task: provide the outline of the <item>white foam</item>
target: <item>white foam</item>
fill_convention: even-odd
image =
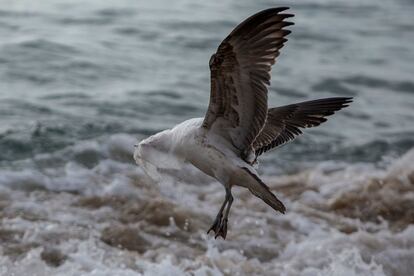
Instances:
[[[286,215],[278,214],[246,190],[234,189],[235,199],[229,222],[229,232],[226,241],[216,240],[205,234],[224,197],[223,186],[188,170],[179,178],[173,173],[162,182],[155,185],[146,178],[141,169],[127,159],[128,143],[135,141],[131,135],[111,136],[96,143],[84,142],[64,150],[68,160],[61,165],[46,167],[37,170],[33,167],[20,171],[3,170],[0,174],[0,204],[4,204],[2,228],[16,232],[15,237],[6,235],[0,249],[0,275],[126,275],[183,275],[190,272],[194,275],[284,275],[288,276],[339,275],[410,275],[413,268],[414,252],[414,226],[410,225],[402,231],[391,230],[391,222],[384,219],[378,223],[343,216],[327,208],[331,202],[347,192],[358,191],[374,178],[386,179],[391,178],[402,179],[401,186],[410,184],[408,176],[412,171],[412,151],[384,170],[365,164],[321,164],[313,169],[293,176],[269,177],[266,181],[284,202],[288,211]],[[101,238],[104,229],[114,229],[128,227],[146,242],[144,252],[123,249],[106,244]],[[66,256],[62,265],[55,267],[46,264],[41,257],[42,250],[50,245]],[[96,164],[89,168],[71,157],[94,151],[101,152]],[[97,197],[104,200],[95,207],[79,204],[80,200],[88,197]],[[277,192],[285,186],[296,185],[297,191],[292,194]],[[19,245],[25,253],[15,258],[8,252]],[[413,196],[409,192],[399,195],[397,190],[383,190],[401,198]],[[166,223],[160,223],[166,212],[170,220]],[[114,205],[108,202],[112,199],[123,199]],[[352,231],[342,231],[342,226],[348,226]],[[43,155],[42,160],[55,157]],[[182,226],[184,218],[187,225]]]

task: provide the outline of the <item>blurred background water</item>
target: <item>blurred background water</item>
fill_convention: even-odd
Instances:
[[[204,116],[208,103],[210,89],[208,60],[224,37],[243,19],[262,9],[277,6],[290,6],[295,24],[288,41],[272,70],[272,84],[269,94],[269,106],[276,106],[312,99],[337,96],[352,96],[354,100],[350,107],[338,113],[322,126],[309,130],[294,142],[266,155],[262,161],[262,174],[269,176],[300,172],[330,163],[346,171],[356,164],[361,168],[384,169],[414,146],[414,19],[414,3],[408,0],[362,1],[356,0],[256,1],[234,0],[212,1],[134,1],[130,0],[108,1],[53,0],[35,1],[24,0],[12,1],[0,0],[0,185],[6,202],[13,203],[23,188],[22,198],[34,197],[40,209],[42,200],[31,194],[33,190],[73,192],[89,196],[104,190],[109,194],[129,181],[135,167],[132,161],[133,144],[138,140],[190,118]],[[6,204],[5,210],[15,214],[6,216],[8,224],[22,215]],[[204,192],[218,191],[217,197],[221,199],[221,187],[216,184]],[[110,187],[101,184],[111,178]],[[216,206],[210,206],[212,215]]]
[[[264,1],[212,1],[208,3],[180,0],[173,3],[162,1],[70,1],[2,1],[0,13],[0,66],[0,165],[14,168],[14,161],[30,158],[40,153],[53,152],[83,140],[118,133],[127,133],[141,138],[174,125],[188,118],[204,116],[209,97],[209,75],[208,60],[223,38],[243,19],[257,11],[277,4],[292,6],[292,12],[296,15],[289,40],[273,69],[270,93],[270,107],[316,98],[338,96],[353,96],[355,100],[351,107],[338,114],[322,127],[308,131],[305,136],[267,157],[274,170],[294,168],[300,162],[309,162],[329,159],[356,162],[360,161],[379,162],[386,156],[397,156],[414,146],[414,55],[412,48],[414,41],[412,16],[414,7],[410,1],[344,1],[303,1],[296,3]]]

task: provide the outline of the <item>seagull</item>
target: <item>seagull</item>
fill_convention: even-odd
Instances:
[[[302,133],[303,128],[315,127],[326,121],[326,117],[347,106],[353,99],[348,97],[337,97],[312,100],[278,107],[268,108],[267,101],[271,67],[279,55],[281,49],[287,41],[286,36],[291,32],[284,28],[294,24],[285,20],[294,16],[286,12],[287,6],[263,10],[244,20],[222,41],[217,50],[210,58],[211,87],[209,105],[204,118],[196,118],[187,120],[170,129],[165,130],[141,141],[134,150],[134,160],[149,174],[161,168],[172,166],[178,162],[189,163],[222,184],[225,189],[225,199],[211,227],[207,233],[214,232],[215,238],[219,237],[226,238],[228,219],[233,200],[231,190],[234,185],[246,188],[255,196],[259,198],[275,210],[284,214],[286,210],[284,205],[260,178],[256,170],[257,158],[264,153],[293,140]]]

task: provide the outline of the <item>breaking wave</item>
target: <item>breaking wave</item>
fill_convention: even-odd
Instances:
[[[292,175],[264,176],[265,181],[284,202],[288,210],[286,215],[279,215],[245,189],[234,188],[235,203],[231,212],[227,240],[216,240],[206,233],[224,197],[224,190],[220,184],[192,169],[182,177],[175,177],[160,184],[152,182],[132,160],[132,146],[136,141],[135,137],[125,134],[117,134],[95,141],[84,141],[52,154],[41,154],[25,162],[25,169],[17,171],[3,169],[0,173],[1,242],[0,275],[89,275],[269,275],[410,275],[414,256],[414,149],[381,170],[367,163],[353,164],[326,162]]]

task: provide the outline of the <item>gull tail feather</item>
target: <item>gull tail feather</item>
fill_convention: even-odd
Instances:
[[[241,168],[246,172],[247,172],[250,177],[248,183],[244,183],[245,185],[250,191],[253,194],[257,197],[261,199],[267,204],[275,210],[280,212],[284,214],[286,211],[286,209],[283,203],[272,193],[267,185],[263,183],[263,182],[260,178],[245,167]]]

